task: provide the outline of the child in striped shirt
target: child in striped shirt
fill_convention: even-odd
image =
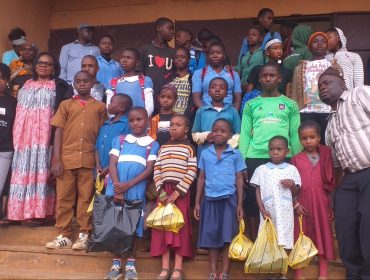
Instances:
[[[151,256],[162,256],[162,270],[156,279],[170,279],[169,265],[170,259],[170,249],[175,249],[175,266],[172,274],[171,279],[182,279],[182,267],[183,257],[192,257],[192,245],[190,217],[190,198],[189,189],[196,176],[197,170],[197,162],[194,150],[186,136],[189,129],[189,121],[185,116],[177,115],[171,118],[169,131],[171,140],[161,147],[154,168],[154,181],[158,192],[165,192],[165,200],[161,194],[162,199],[161,203],[173,203],[179,208],[183,215],[185,223],[183,228],[177,233],[152,229],[151,250]]]

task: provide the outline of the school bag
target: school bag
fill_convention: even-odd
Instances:
[[[141,89],[142,95],[142,99],[144,102],[145,103],[144,85],[145,80],[145,76],[141,74],[137,76],[139,77],[138,78]],[[116,94],[116,90],[118,82],[118,80],[121,78],[116,77],[111,80],[111,87],[114,95]]]

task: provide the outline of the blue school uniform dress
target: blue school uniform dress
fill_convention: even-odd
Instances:
[[[106,168],[109,164],[109,153],[112,149],[112,143],[115,138],[120,135],[126,135],[130,133],[131,129],[130,130],[127,114],[121,116],[119,120],[113,122],[113,118],[111,118],[104,123],[100,129],[95,148],[98,151],[101,168]]]
[[[224,99],[224,104],[233,104],[233,94],[241,94],[242,90],[241,89],[241,83],[240,78],[237,72],[233,71],[233,76],[231,73],[226,67],[218,74],[212,67],[208,65],[203,78],[203,69],[196,70],[192,77],[192,93],[202,93],[202,99],[203,105],[211,105],[212,100],[208,93],[209,88],[209,84],[212,79],[216,77],[222,77],[227,81],[228,85],[228,90],[227,95]]]
[[[123,139],[119,136],[113,140],[112,147],[110,154],[119,157],[117,165],[118,176],[120,182],[126,182],[131,180],[143,172],[146,168],[147,161],[155,161],[156,159],[159,148],[159,144],[153,140],[150,136],[146,136],[138,138],[129,133]],[[143,200],[143,210],[145,206],[145,194],[147,183],[145,179],[127,190],[124,194],[124,199],[130,201],[139,200]],[[144,220],[142,215],[136,232],[138,237],[142,237],[144,228]],[[112,182],[110,179],[105,194],[109,196],[114,196],[114,187]]]
[[[236,173],[246,169],[244,159],[239,151],[228,146],[226,150],[221,154],[221,159],[217,159],[217,155],[214,144],[203,151],[201,155],[198,167],[205,172],[205,181],[204,196],[201,207],[201,212],[199,232],[198,245],[199,248],[222,248],[226,243],[230,243],[237,233],[238,229],[238,225],[236,213],[237,202],[236,185]]]
[[[219,111],[211,105],[207,105],[199,108],[196,113],[195,119],[193,125],[192,132],[211,132],[214,121],[221,118],[225,118],[232,124],[233,134],[240,134],[241,126],[241,120],[237,110],[231,105],[226,105]],[[209,144],[205,143],[202,145],[198,145],[198,151],[197,149],[198,158],[203,150],[209,147]]]

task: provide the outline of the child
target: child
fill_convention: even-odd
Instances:
[[[124,75],[117,79],[112,79],[111,84],[107,92],[107,104],[109,104],[111,98],[114,94],[119,93],[124,93],[130,96],[133,103],[133,107],[142,107],[146,109],[150,117],[153,112],[153,84],[151,78],[137,73],[136,70],[138,66],[140,58],[140,54],[137,49],[133,48],[127,48],[123,50],[120,60],[121,65],[124,71]]]
[[[106,195],[113,196],[116,202],[124,201],[143,200],[142,210],[145,206],[145,191],[148,177],[152,174],[154,164],[156,159],[159,146],[151,137],[146,135],[148,120],[148,115],[145,109],[141,107],[134,107],[128,114],[129,123],[132,133],[127,135],[121,140],[121,136],[117,137],[113,142],[110,154],[109,173],[111,180],[107,185]],[[135,267],[135,241],[133,241],[125,267],[125,279],[130,280],[139,279]],[[114,256],[111,269],[106,275],[105,279],[119,279],[122,275],[121,256]],[[138,237],[142,237],[144,224],[142,218],[137,227],[136,233]]]
[[[212,79],[216,77],[221,77],[226,80],[228,85],[227,90],[227,95],[224,101],[226,105],[232,104],[238,110],[240,109],[241,99],[241,92],[240,79],[238,73],[225,67],[223,63],[225,56],[225,48],[223,44],[219,42],[216,42],[209,45],[207,56],[209,65],[201,69],[196,70],[192,78],[192,96],[195,107],[199,108],[204,105],[210,105],[212,101],[208,91],[209,89],[209,84]]]
[[[175,114],[173,108],[177,99],[177,89],[172,84],[168,84],[163,86],[160,92],[158,97],[161,108],[160,113],[155,116],[151,119],[151,123],[149,131],[149,135],[158,142],[160,146],[166,143],[170,138],[169,129],[170,131],[170,121]]]
[[[195,143],[198,144],[198,159],[202,150],[207,148],[213,142],[211,130],[213,124],[216,119],[223,118],[227,119],[232,126],[232,136],[228,143],[230,144],[232,148],[236,148],[238,144],[241,122],[239,115],[235,108],[230,105],[225,104],[224,101],[228,91],[228,84],[226,80],[220,77],[216,77],[211,80],[209,84],[209,94],[212,100],[212,104],[203,106],[197,110],[192,130],[192,137]]]
[[[170,83],[176,87],[178,93],[176,102],[173,109],[177,114],[184,115],[191,121],[194,117],[195,109],[192,102],[191,93],[191,79],[192,75],[189,73],[188,66],[190,57],[190,53],[186,48],[182,47],[177,47],[174,60],[176,71],[172,77],[170,77],[171,82]]]
[[[11,73],[9,68],[6,64],[0,63],[0,168],[0,197],[2,203],[3,196],[2,196],[6,180],[12,161],[13,153],[14,149],[13,142],[13,126],[15,118],[16,112],[17,99],[13,96],[12,96],[8,86],[8,81],[9,83]],[[0,221],[0,225],[6,225],[10,223],[5,219]],[[0,212],[2,215],[2,208]],[[1,202],[0,205],[2,206]]]
[[[164,84],[164,80],[169,76],[173,68],[174,48],[169,47],[168,43],[173,39],[174,35],[174,23],[170,19],[166,18],[158,18],[155,23],[155,27],[156,35],[155,39],[151,43],[144,46],[140,49],[140,59],[141,69],[143,73],[151,78],[153,82],[155,109],[156,113],[160,111],[160,106],[157,97],[161,89]]]
[[[297,169],[292,165],[285,162],[286,157],[289,152],[288,141],[284,136],[274,136],[269,141],[268,146],[269,150],[270,162],[257,167],[249,183],[256,187],[256,198],[260,213],[260,226],[267,217],[271,218],[277,232],[278,244],[282,246],[286,249],[293,249],[294,221],[294,217],[292,201],[292,197],[298,193],[301,180]]]
[[[319,279],[328,279],[328,259],[331,260],[335,258],[332,229],[330,223],[334,220],[333,210],[330,205],[329,193],[334,190],[335,187],[332,156],[329,148],[320,144],[321,129],[318,123],[314,121],[307,121],[302,123],[299,129],[300,142],[305,150],[292,158],[291,162],[298,170],[302,179],[302,186],[294,206],[295,211],[297,215],[303,215],[303,231],[315,244],[319,252]],[[298,216],[296,216],[295,231],[295,238],[298,238],[299,233]],[[295,279],[304,279],[302,270],[296,270]]]
[[[238,64],[236,68],[240,75],[241,79],[242,88],[244,92],[246,92],[247,82],[249,75],[251,71],[255,66],[265,64],[265,59],[261,45],[263,38],[262,31],[258,26],[254,26],[249,29],[247,38],[248,42],[249,48],[246,54],[241,57],[238,61]]]
[[[190,187],[197,174],[197,166],[195,152],[193,147],[190,143],[186,136],[190,128],[188,119],[183,116],[175,116],[171,119],[170,130],[171,140],[161,147],[154,168],[154,179],[157,191],[161,191],[166,193],[166,199],[164,203],[173,203],[179,208],[183,215],[185,222],[184,227],[180,229],[178,234],[171,232],[152,229],[151,250],[151,257],[162,256],[162,271],[156,279],[161,280],[169,279],[170,274],[169,270],[170,252],[171,248],[175,250],[175,267],[172,273],[171,279],[182,279],[182,265],[183,257],[192,257],[192,238],[190,214]]]
[[[98,137],[96,143],[95,150],[96,170],[100,175],[103,179],[107,175],[108,171],[109,161],[109,153],[112,148],[112,142],[117,136],[122,135],[127,135],[130,131],[128,123],[128,112],[132,107],[132,100],[128,95],[124,94],[117,94],[112,97],[111,101],[108,106],[108,113],[115,116],[106,121],[100,129]]]
[[[90,91],[93,85],[93,78],[87,71],[78,71],[74,78],[74,87],[79,94],[70,99],[62,102],[56,114],[52,119],[51,124],[56,127],[52,160],[51,171],[57,178],[56,190],[57,194],[56,221],[56,226],[59,232],[59,236],[54,240],[46,244],[46,248],[54,249],[67,248],[71,248],[77,250],[86,250],[88,242],[88,234],[91,229],[90,215],[87,210],[93,195],[94,187],[94,178],[95,158],[94,154],[96,141],[100,127],[107,118],[106,109],[104,103],[97,101],[90,96]],[[77,194],[78,192],[77,208],[77,221],[80,226],[80,230],[79,239],[72,245],[72,221]]]
[[[104,85],[105,89],[109,88],[111,80],[114,78],[120,77],[124,74],[121,66],[119,62],[113,59],[112,59],[111,55],[113,51],[115,42],[113,37],[109,34],[105,34],[100,37],[99,41],[98,46],[100,53],[96,58],[98,61],[99,70],[97,74],[97,80]]]
[[[243,209],[242,205],[243,193],[243,176],[242,172],[246,167],[242,156],[239,151],[230,147],[227,142],[232,135],[232,127],[228,120],[224,119],[217,119],[212,126],[212,136],[214,144],[203,151],[200,157],[199,166],[200,172],[198,177],[197,190],[194,212],[194,216],[198,220],[200,219],[198,247],[203,248],[208,248],[210,261],[210,273],[208,279],[211,280],[220,279],[225,280],[229,279],[229,271],[230,261],[228,257],[229,245],[232,239],[236,235],[238,227],[237,221],[243,217]],[[218,253],[222,248],[222,274],[217,279],[217,271]]]

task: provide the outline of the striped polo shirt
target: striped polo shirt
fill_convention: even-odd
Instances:
[[[334,166],[339,167],[348,172],[356,172],[370,167],[370,86],[359,86],[350,91],[344,91],[337,103],[337,110],[331,113],[326,132],[327,145],[331,147],[333,152]]]

